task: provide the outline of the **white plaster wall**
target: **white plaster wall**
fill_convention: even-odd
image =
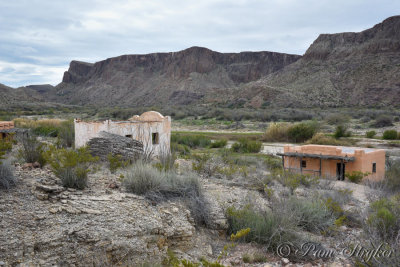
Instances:
[[[104,131],[122,136],[131,135],[133,139],[138,140],[143,142],[145,151],[152,151],[154,155],[159,155],[163,151],[170,152],[171,117],[164,117],[163,121],[154,121],[150,122],[142,121],[113,121],[109,120],[102,122],[89,122],[75,121],[75,147],[80,147],[85,145],[91,138],[98,137],[100,132]],[[154,145],[152,143],[152,133],[159,133],[159,143]]]

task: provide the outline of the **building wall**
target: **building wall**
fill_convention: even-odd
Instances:
[[[74,121],[75,129],[75,147],[80,147],[85,145],[91,138],[98,137],[100,132],[103,131],[123,136],[128,136],[136,140],[142,141],[144,146],[144,151],[152,151],[154,155],[158,155],[163,151],[170,151],[171,119],[169,116],[162,116],[159,112],[150,111],[144,113],[140,116],[135,116],[127,121],[116,121],[108,120],[100,122],[85,122],[77,120]],[[152,133],[158,133],[158,144],[153,144],[152,139]]]
[[[14,122],[12,121],[0,121],[0,140],[1,139],[2,139],[9,135],[6,133],[2,133],[1,131],[4,130],[13,129],[14,127]]]
[[[355,157],[355,161],[351,162],[345,162],[345,173],[349,173],[356,171],[368,172],[371,174],[363,179],[380,180],[384,178],[385,170],[385,151],[381,149],[376,150],[366,153],[362,148],[354,150],[354,153],[347,153],[343,152],[341,147],[332,146],[310,145],[304,146],[284,146],[284,152],[293,152],[313,154],[329,155],[342,156]],[[321,163],[322,167],[322,176],[330,178],[336,178],[337,163],[341,162],[340,160],[326,159],[322,159]],[[306,162],[306,168],[303,168],[303,173],[319,175],[320,159],[314,158],[303,158]],[[285,168],[291,168],[300,169],[300,158],[288,157],[284,156]],[[372,173],[372,164],[376,162],[376,173]]]

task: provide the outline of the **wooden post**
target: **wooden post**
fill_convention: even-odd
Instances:
[[[284,156],[282,154],[282,165],[283,171],[285,169],[284,162]]]
[[[302,157],[300,157],[300,171],[302,175]]]
[[[344,162],[342,158],[341,163],[341,175],[340,173],[341,177],[341,180],[344,180]]]
[[[322,175],[322,159],[320,156],[320,160],[319,173],[319,177],[323,176]]]

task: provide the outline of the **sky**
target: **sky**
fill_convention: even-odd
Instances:
[[[56,85],[61,82],[63,74],[68,68],[70,61],[74,60],[94,62],[125,54],[143,54],[157,52],[170,52],[182,50],[192,46],[203,46],[218,52],[270,51],[295,54],[303,54],[320,33],[358,32],[371,27],[389,17],[400,13],[400,1],[396,0],[236,0],[144,0],[140,1],[132,0],[50,0],[0,0],[0,83],[13,87],[35,84],[49,84]]]

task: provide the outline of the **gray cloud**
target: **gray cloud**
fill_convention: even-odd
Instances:
[[[179,0],[164,1],[160,0],[136,1],[116,0],[112,1],[98,0],[47,1],[31,0],[0,1],[0,82],[15,87],[35,83],[49,83],[55,85],[61,81],[62,75],[71,60],[79,60],[93,62],[114,56],[126,54],[177,51],[194,45],[207,47],[214,50],[224,52],[257,51],[264,50],[298,54],[302,54],[320,33],[332,33],[348,31],[360,31],[370,27],[400,10],[400,2],[388,0],[377,1],[367,0],[339,0],[335,1],[313,0],[296,1],[292,0],[238,0],[234,1],[222,0],[187,1]]]

